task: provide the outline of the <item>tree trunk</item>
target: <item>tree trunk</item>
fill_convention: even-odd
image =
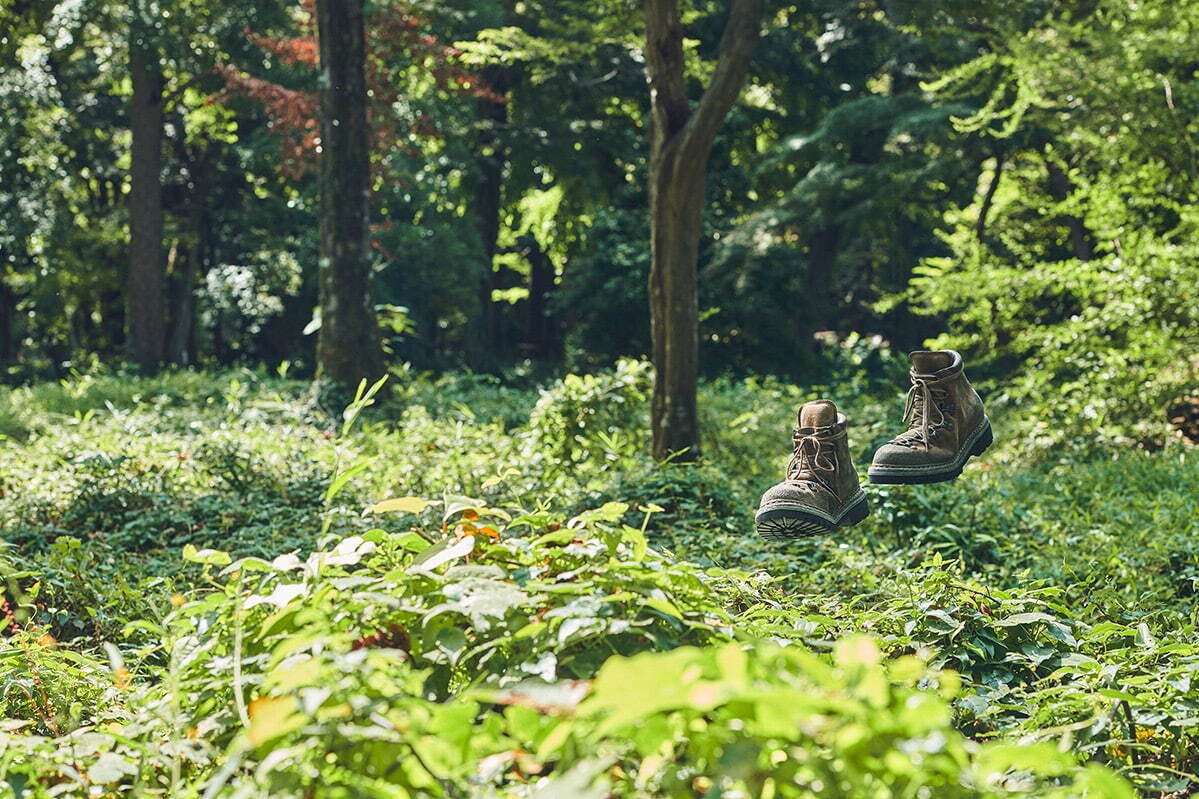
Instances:
[[[499,354],[505,350],[499,308],[492,300],[492,292],[499,287],[494,265],[500,224],[504,167],[507,162],[507,151],[501,130],[507,123],[507,104],[481,96],[476,101],[477,139],[475,148],[479,154],[479,175],[474,188],[474,208],[482,246],[482,273],[479,286],[480,322],[475,328],[474,340],[469,342],[468,360],[472,368],[482,371],[494,369]],[[481,81],[497,94],[506,93],[511,83],[510,68],[490,65],[482,70]]]
[[[661,459],[677,453],[686,460],[698,456],[700,448],[697,405],[698,343],[697,261],[699,240],[702,226],[703,170],[692,165],[686,179],[679,180],[677,160],[668,158],[654,159],[650,170],[651,246],[652,262],[649,286],[653,356],[656,372],[652,408],[654,457]],[[694,178],[700,181],[698,188],[694,184]]]
[[[202,247],[193,230],[191,240],[187,245],[181,258],[182,262],[175,277],[174,301],[167,347],[167,358],[170,363],[187,367],[192,361],[195,319],[195,289],[201,270]]]
[[[163,127],[163,79],[159,62],[147,32],[136,24],[131,32],[130,59],[132,94],[129,113],[132,138],[130,176],[129,215],[129,266],[125,298],[128,347],[131,357],[143,370],[154,371],[163,358],[165,331],[163,257],[162,247],[163,221],[161,174]]]
[[[14,339],[15,328],[14,323],[16,312],[16,299],[13,292],[8,283],[4,274],[0,271],[0,368],[6,368],[14,363],[17,349]],[[2,375],[0,375],[0,382],[2,382]]]
[[[533,236],[529,235],[524,243],[523,253],[530,266],[525,332],[525,345],[530,357],[535,360],[555,360],[559,354],[559,343],[556,323],[550,318],[549,299],[554,287],[555,269],[551,259]]]
[[[683,33],[676,0],[645,0],[646,26],[646,66],[651,98],[651,147],[649,185],[651,220],[651,263],[649,290],[653,360],[656,372],[652,406],[653,457],[698,458],[700,447],[697,407],[698,334],[697,267],[707,162],[717,131],[740,92],[759,33],[764,0],[733,0],[721,41],[718,62],[709,85],[693,112],[687,96],[684,72]]]
[[[1066,214],[1063,218],[1067,227],[1069,239],[1076,256],[1081,261],[1088,261],[1093,258],[1094,252],[1088,233],[1082,219],[1074,215]],[[1049,179],[1051,196],[1059,202],[1064,202],[1073,191],[1073,187],[1068,176],[1048,155],[1045,160]]]
[[[371,293],[371,273],[368,251],[369,134],[367,126],[363,0],[317,0],[320,63],[321,150],[320,161],[320,287],[321,325],[316,349],[320,376],[350,389],[361,380],[375,381],[385,373],[383,354]]]

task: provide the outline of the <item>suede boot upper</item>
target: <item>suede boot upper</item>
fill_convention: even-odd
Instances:
[[[787,479],[768,490],[762,498],[759,513],[778,508],[800,506],[832,521],[840,519],[848,505],[861,494],[858,476],[849,453],[846,417],[838,412],[835,405],[826,399],[805,404],[800,410],[792,438],[793,454],[787,470]]]
[[[934,472],[939,469],[959,469],[985,432],[989,439],[990,431],[981,400],[965,376],[961,356],[955,350],[911,352],[911,386],[908,393],[904,417],[908,429],[877,450],[871,468],[872,479],[879,473],[903,473]]]

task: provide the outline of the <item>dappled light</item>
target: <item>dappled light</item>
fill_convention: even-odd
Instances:
[[[1199,794],[1199,85],[1194,50],[1199,3],[906,1],[617,0],[18,0],[0,4],[0,799],[1012,799],[1183,799]]]

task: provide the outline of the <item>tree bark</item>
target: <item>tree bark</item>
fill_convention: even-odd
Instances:
[[[986,227],[995,196],[999,187],[1007,153],[1000,149],[994,156],[995,161],[994,174],[984,194],[977,219],[974,227],[976,239],[979,243],[983,242],[986,232]]]
[[[645,0],[646,28],[646,67],[651,99],[651,147],[649,179],[651,222],[651,263],[649,290],[653,360],[656,373],[652,404],[653,456],[658,459],[699,457],[700,445],[697,405],[698,333],[697,266],[708,156],[720,125],[739,95],[759,36],[764,0],[733,0],[720,44],[718,62],[709,85],[693,111],[688,100],[684,70],[683,33],[676,0]]]
[[[360,380],[377,381],[384,373],[384,360],[371,289],[371,271],[368,253],[369,134],[367,128],[364,19],[363,0],[317,0],[320,70],[321,146],[320,165],[320,286],[321,326],[316,347],[320,377],[352,389]]]
[[[187,243],[183,252],[175,279],[174,299],[167,348],[167,361],[180,366],[189,366],[192,362],[195,319],[195,289],[201,270],[202,248],[193,231],[191,241]]]
[[[495,368],[498,354],[505,350],[499,308],[492,300],[492,292],[499,287],[494,265],[500,225],[504,168],[508,157],[506,144],[502,134],[508,120],[507,103],[481,96],[476,101],[477,151],[479,155],[479,175],[474,187],[474,207],[482,248],[482,273],[479,286],[480,324],[476,325],[468,356],[471,367],[482,372]],[[512,81],[511,68],[489,65],[483,69],[480,76],[483,83],[497,94],[506,94]]]
[[[163,127],[163,78],[157,52],[153,48],[149,33],[136,23],[131,31],[130,60],[132,91],[129,113],[132,138],[130,176],[129,215],[129,264],[125,300],[128,349],[132,358],[143,370],[154,371],[160,364],[164,353],[165,315],[163,248],[163,214],[161,174]]]
[[[550,257],[533,235],[529,235],[523,243],[522,252],[530,266],[525,326],[525,348],[532,359],[542,361],[558,359],[560,354],[559,338],[556,334],[557,325],[550,315],[549,301],[555,282],[555,267]]]
[[[1070,242],[1077,258],[1081,261],[1088,261],[1093,258],[1094,252],[1086,227],[1081,218],[1068,214],[1063,216],[1067,229]],[[1048,175],[1051,195],[1059,202],[1065,201],[1073,190],[1069,177],[1048,155],[1045,160]]]

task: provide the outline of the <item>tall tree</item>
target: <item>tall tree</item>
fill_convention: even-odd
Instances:
[[[363,0],[317,0],[317,16],[320,64],[320,287],[321,326],[317,346],[317,358],[321,375],[334,383],[351,386],[363,379],[377,380],[384,371],[383,353],[370,289],[371,273],[368,251],[368,197],[370,177]]]
[[[126,321],[129,352],[134,361],[144,370],[153,370],[161,363],[165,347],[165,318],[163,238],[163,205],[161,180],[164,100],[164,76],[154,40],[153,26],[144,19],[141,6],[136,4],[130,31],[129,52],[132,91],[129,112],[132,139],[130,169],[129,218],[129,259],[126,290]]]
[[[651,98],[651,147],[649,185],[651,220],[651,266],[649,287],[653,357],[656,373],[652,405],[653,455],[660,460],[678,453],[690,458],[698,456],[700,449],[696,394],[698,338],[697,266],[708,158],[719,127],[739,95],[760,33],[764,0],[733,0],[719,47],[719,58],[710,82],[695,108],[691,107],[686,86],[682,28],[677,0],[645,0],[646,28],[646,66]]]
[[[504,347],[498,307],[492,299],[493,291],[500,287],[494,265],[501,222],[504,170],[507,160],[506,126],[507,122],[507,99],[504,95],[514,79],[511,69],[498,65],[489,65],[480,72],[481,81],[497,94],[476,99],[478,172],[474,189],[474,202],[482,249],[483,274],[480,283],[481,320],[471,345],[470,359],[472,368],[481,370],[494,369],[496,357]]]
[[[196,284],[205,271],[205,234],[211,225],[207,208],[213,179],[214,159],[209,137],[199,138],[195,144],[188,141],[186,114],[178,114],[174,122],[177,133],[176,146],[177,156],[188,177],[189,191],[184,203],[186,216],[184,230],[176,247],[175,267],[168,279],[168,293],[171,309],[166,345],[166,361],[185,367],[195,361]]]

